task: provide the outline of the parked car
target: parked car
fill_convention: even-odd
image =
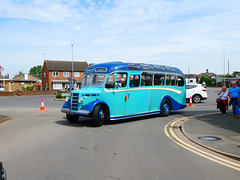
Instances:
[[[207,92],[205,87],[202,86],[204,85],[198,84],[187,84],[186,87],[186,98],[188,102],[190,98],[190,96],[192,97],[192,101],[195,103],[199,103],[203,100],[207,99],[208,95],[207,97]]]
[[[4,92],[5,91],[5,87],[1,85],[0,86],[0,92]]]

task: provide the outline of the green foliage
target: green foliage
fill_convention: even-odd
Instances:
[[[14,79],[15,78],[19,76],[24,74],[22,73],[24,72],[20,71],[18,73],[14,75]]]
[[[56,98],[62,99],[63,97],[62,98],[61,93],[57,93]]]
[[[233,78],[235,76],[228,74],[226,75],[224,75],[223,78]]]
[[[207,76],[201,76],[199,83],[202,84],[204,82],[207,84],[205,85],[209,85],[213,83],[214,79],[206,77]]]
[[[57,92],[56,98],[62,99],[67,97],[66,96],[62,96],[62,93],[69,93],[67,92],[59,92],[58,94]]]
[[[42,74],[42,66],[40,65],[36,66],[35,66],[31,68],[29,72],[30,74],[34,74],[40,76],[41,78]]]
[[[34,87],[34,85],[29,83],[30,84],[27,84],[23,86],[22,85],[22,90],[25,91],[33,91]]]
[[[236,77],[240,76],[240,72],[238,71],[234,71],[232,75],[235,77]]]

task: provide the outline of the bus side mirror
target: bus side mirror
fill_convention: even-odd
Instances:
[[[118,89],[118,83],[115,83],[114,88],[117,89]]]

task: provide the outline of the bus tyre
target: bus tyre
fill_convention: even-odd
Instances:
[[[198,95],[194,95],[193,98],[193,102],[196,103],[200,103],[201,101],[201,96],[197,94]]]
[[[167,99],[165,99],[162,104],[161,111],[161,116],[168,116],[170,114],[171,110],[171,102]]]
[[[103,125],[101,124],[105,123],[103,122],[107,120],[107,113],[103,106],[99,104],[100,105],[98,105],[94,108],[93,115],[93,122],[94,126],[98,127],[101,126]]]
[[[71,123],[76,123],[78,121],[79,117],[78,115],[70,115],[66,114],[66,116],[67,120]]]

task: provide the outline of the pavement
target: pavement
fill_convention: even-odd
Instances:
[[[1,115],[0,116],[0,123],[2,123],[3,122],[11,119],[9,116]]]
[[[196,143],[201,145],[207,148],[218,152],[222,154],[229,155],[238,159],[240,159],[240,118],[236,118],[231,116],[232,114],[231,110],[227,110],[227,114],[225,117],[221,116],[221,113],[211,113],[208,115],[204,115],[194,116],[189,119],[184,125],[184,127],[185,133],[188,138]],[[218,137],[216,138],[218,139],[214,140],[208,138],[207,140],[200,139],[200,137],[207,137]]]

